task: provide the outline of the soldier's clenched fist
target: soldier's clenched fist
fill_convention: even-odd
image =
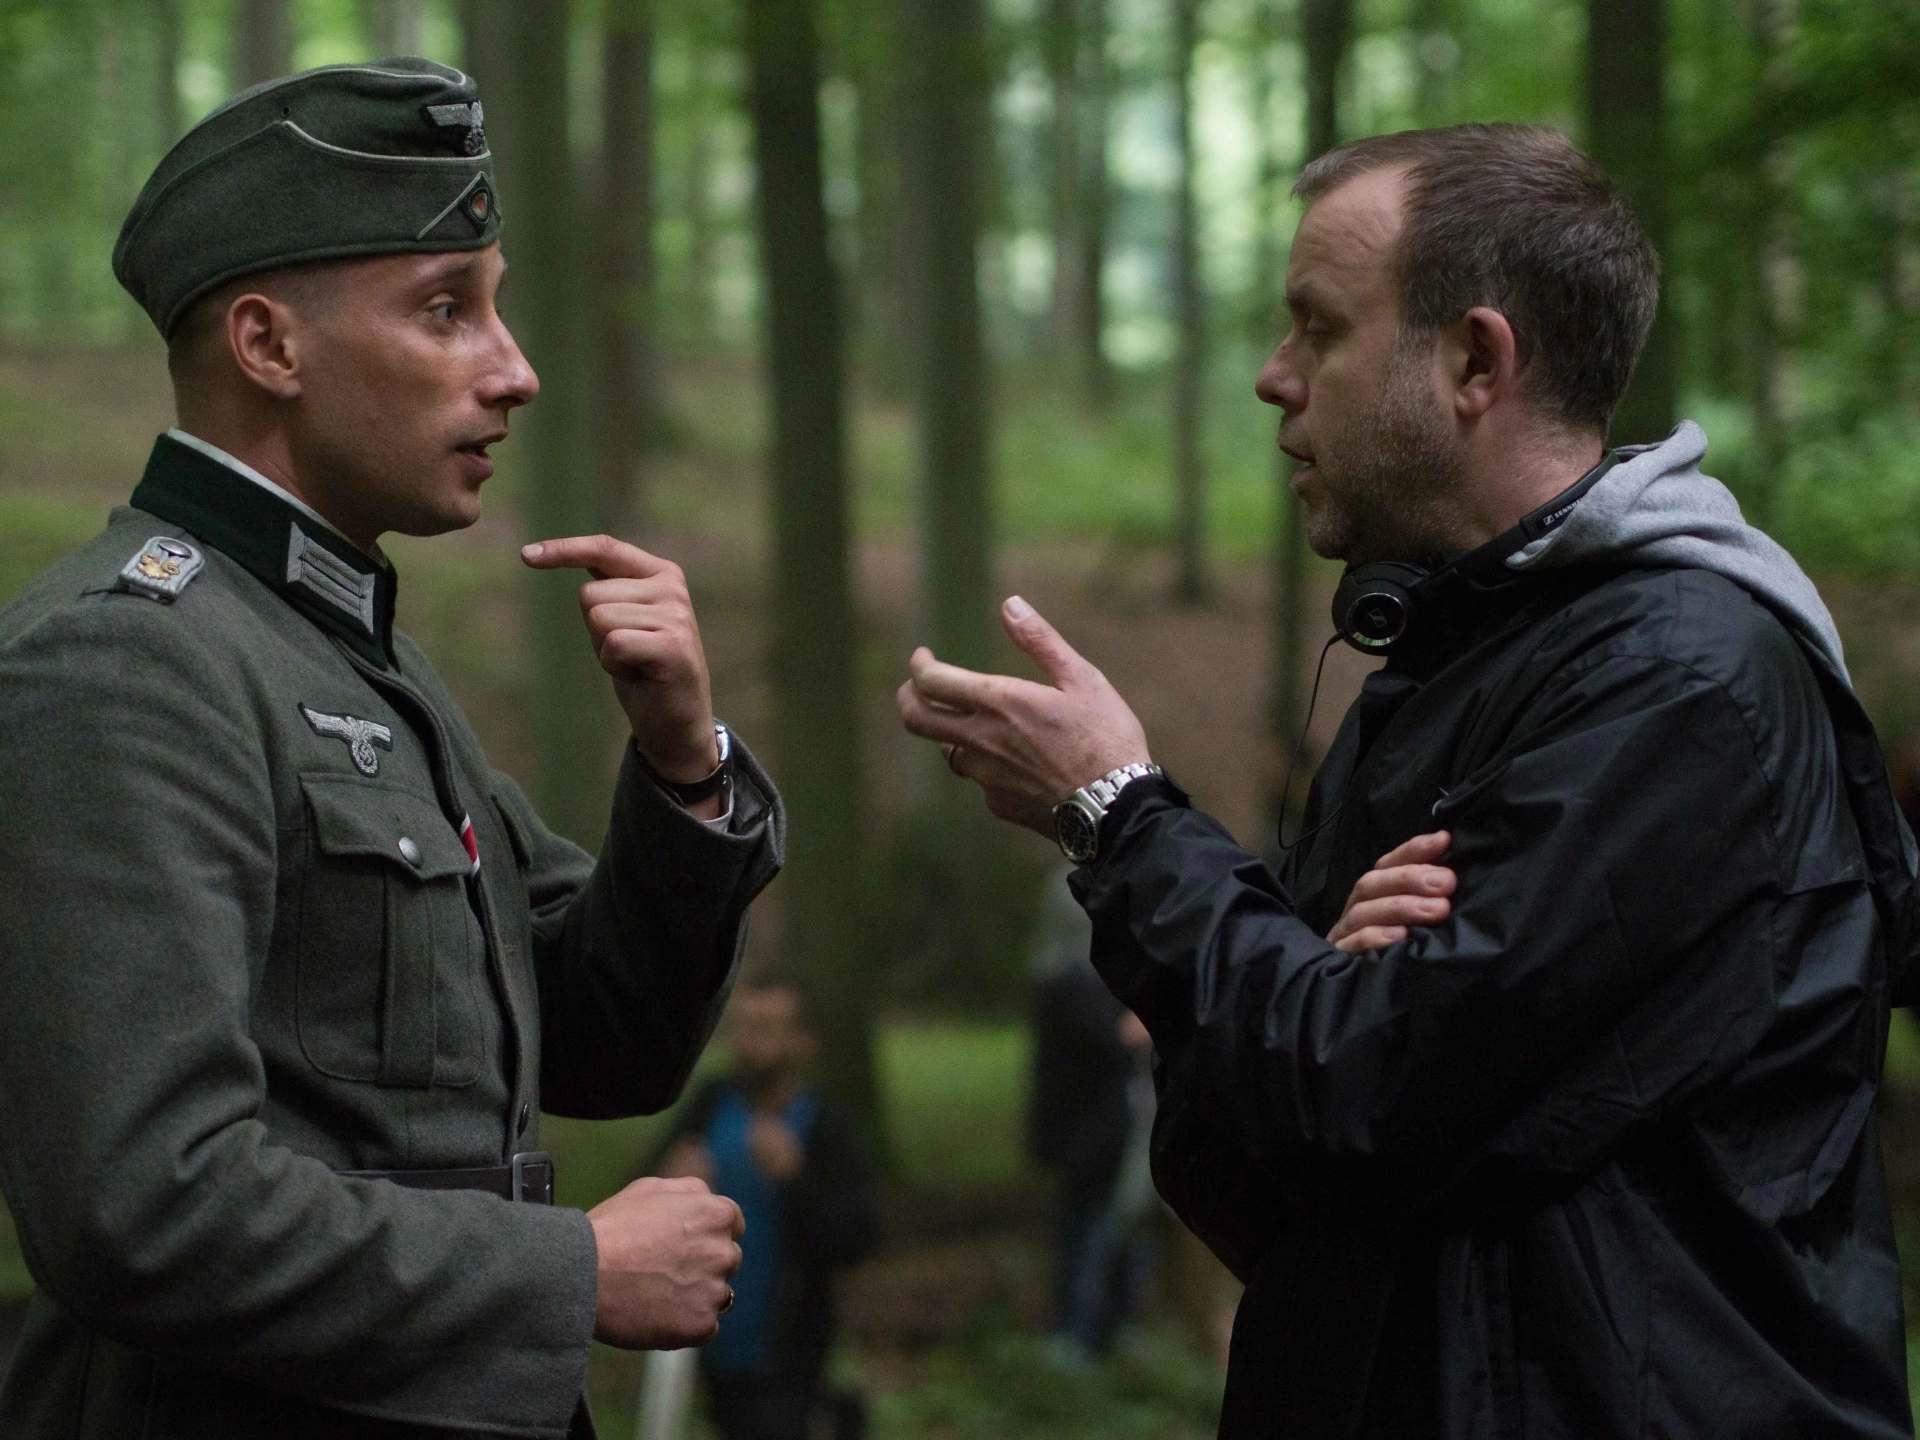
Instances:
[[[719,1316],[732,1297],[728,1280],[739,1268],[744,1220],[733,1200],[712,1194],[705,1182],[694,1178],[663,1179],[648,1177],[636,1181],[588,1213],[599,1251],[599,1284],[595,1337],[602,1342],[627,1349],[672,1349],[705,1343],[716,1334]]]

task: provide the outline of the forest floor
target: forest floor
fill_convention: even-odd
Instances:
[[[846,1288],[847,1365],[884,1398],[876,1414],[881,1436],[1083,1434],[1061,1403],[1115,1435],[1204,1434],[1231,1282],[1189,1240],[1174,1242],[1156,1325],[1111,1367],[1079,1372],[1031,1341],[1045,1306],[1047,1188],[1018,1155],[1024,1033],[1011,1023],[957,1030],[898,1017],[883,1035],[883,1076],[899,1095],[888,1118],[898,1164],[886,1198],[887,1242]],[[1154,526],[1157,442],[1134,410],[1103,430],[1072,411],[1026,397],[1001,421],[999,591],[1023,593],[1106,673],[1139,710],[1160,760],[1247,845],[1264,850],[1265,805],[1286,750],[1266,732],[1270,595],[1262,560],[1268,459],[1240,457],[1222,470],[1212,596],[1200,607],[1169,604],[1169,563]],[[716,708],[761,752],[769,729],[763,607],[767,566],[757,393],[746,363],[712,362],[672,373],[676,444],[643,469],[655,520],[643,542],[687,568],[713,670]],[[123,503],[171,409],[161,352],[156,345],[111,352],[0,351],[0,599],[99,527],[107,507]],[[522,538],[510,441],[483,520],[459,535],[389,543],[402,577],[400,619],[447,676],[498,765],[530,780],[533,762],[516,547]],[[875,829],[895,823],[940,776],[899,729],[890,700],[919,627],[911,522],[910,425],[898,405],[865,401],[854,428],[864,801]],[[1854,652],[1901,716],[1920,666],[1911,595],[1886,588],[1828,584]],[[562,1199],[589,1205],[633,1172],[654,1130],[648,1123],[595,1127],[553,1123],[548,1142],[567,1155]],[[1920,1048],[1904,1015],[1896,1029],[1896,1099],[1883,1110],[1903,1229],[1920,1225]],[[591,1380],[606,1435],[628,1434],[636,1362],[602,1351]],[[1368,667],[1343,647],[1330,653],[1309,751],[1323,748]],[[1308,615],[1323,616],[1333,571],[1318,567]],[[756,942],[762,950],[777,938],[777,888]],[[1228,428],[1248,445],[1271,444],[1250,420]],[[19,1272],[17,1260],[0,1253],[0,1290]],[[1026,857],[1044,867],[1048,847],[1029,836]]]

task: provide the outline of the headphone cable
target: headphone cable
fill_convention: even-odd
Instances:
[[[1307,713],[1302,723],[1297,741],[1290,758],[1282,788],[1276,838],[1280,852],[1286,854],[1330,824],[1341,813],[1338,809],[1288,842],[1284,837],[1286,814],[1290,802],[1292,779],[1306,742],[1315,710],[1327,655],[1341,637],[1337,632],[1323,646],[1318,660]]]

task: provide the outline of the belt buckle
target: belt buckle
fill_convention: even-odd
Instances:
[[[548,1152],[535,1150],[516,1153],[511,1158],[511,1201],[550,1205],[554,1203],[554,1165]]]

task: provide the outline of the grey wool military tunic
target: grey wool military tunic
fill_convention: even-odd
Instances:
[[[469,1190],[425,1191],[339,1172],[496,1166],[537,1145],[538,1111],[602,1118],[657,1111],[676,1098],[719,1012],[742,943],[746,905],[779,868],[784,821],[773,785],[739,747],[731,823],[703,825],[654,784],[630,747],[598,859],[545,829],[515,782],[490,767],[466,719],[419,649],[391,628],[394,574],[312,517],[215,460],[163,436],[130,506],[0,612],[0,1074],[0,1181],[38,1290],[0,1402],[0,1436],[160,1440],[449,1432],[563,1437],[578,1409],[596,1304],[596,1244],[583,1213]]]

